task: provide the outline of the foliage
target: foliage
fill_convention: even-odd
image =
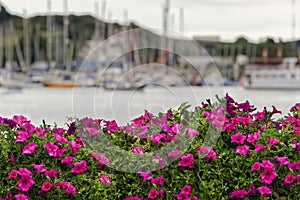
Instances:
[[[299,169],[300,134],[299,129],[300,103],[293,106],[289,115],[274,119],[275,114],[282,114],[274,106],[271,112],[265,109],[258,111],[247,101],[243,103],[236,102],[228,95],[218,103],[212,104],[208,101],[190,111],[185,103],[177,109],[171,109],[156,116],[147,111],[141,116],[132,120],[130,124],[119,127],[115,121],[85,118],[69,124],[67,129],[44,124],[38,127],[32,125],[26,117],[16,115],[12,119],[0,118],[0,158],[1,162],[0,185],[0,198],[9,199],[81,199],[215,199],[299,199],[300,178]]]

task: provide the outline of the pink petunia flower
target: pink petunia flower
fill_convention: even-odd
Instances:
[[[254,144],[255,148],[255,151],[258,152],[262,150],[267,148],[267,147],[261,144]]]
[[[31,165],[37,172],[36,171],[37,174],[40,173],[47,171],[44,169],[44,164],[31,164]]]
[[[262,163],[262,167],[267,168],[272,168],[273,169],[275,165],[270,161],[268,160],[264,160],[260,163]]]
[[[271,147],[275,145],[280,144],[280,141],[279,141],[274,138],[266,138],[266,141],[269,142]]]
[[[294,182],[295,178],[296,178],[294,174],[289,174],[287,175],[286,175],[284,180],[284,184],[292,184]]]
[[[143,147],[134,147],[132,150],[132,152],[137,153],[135,154],[143,155]]]
[[[186,128],[182,130],[185,134],[186,133],[189,138],[193,138],[195,134],[196,135],[199,135],[199,132],[196,130],[190,128]]]
[[[211,159],[217,158],[217,155],[214,150],[213,151],[210,147],[206,146],[199,146],[196,148],[196,152],[199,153],[200,153],[205,155],[205,159],[207,162]]]
[[[112,174],[109,176],[101,176],[97,179],[101,182],[102,182],[106,184],[111,184],[110,180],[109,179],[111,178]]]
[[[31,171],[26,168],[19,168],[19,172],[20,176],[29,176],[33,173]]]
[[[66,194],[76,194],[77,192],[76,188],[69,182],[57,182],[56,184],[56,188],[63,188]]]
[[[277,176],[276,171],[271,168],[264,168],[264,173],[260,174],[260,178],[261,178],[260,182],[268,184],[271,184],[274,178],[275,179]]]
[[[291,170],[296,170],[296,172],[299,168],[300,162],[292,162],[287,164],[288,168],[293,169]]]
[[[168,153],[168,157],[177,158],[181,152],[180,150],[172,150]]]
[[[53,187],[53,184],[50,182],[44,182],[42,185],[41,190],[47,192]]]
[[[24,130],[29,133],[34,132],[35,132],[35,128],[36,130],[35,126],[30,123],[27,123],[23,125]]]
[[[240,144],[244,144],[244,142],[246,138],[247,137],[242,134],[243,133],[238,132],[237,133],[231,136],[231,142],[234,143]]]
[[[249,153],[249,146],[247,145],[242,145],[244,146],[240,146],[236,147],[236,153],[240,154],[241,155],[248,155]]]
[[[17,181],[18,188],[16,189],[26,192],[29,190],[32,185],[34,185],[34,181],[33,181],[31,176],[27,175],[23,175],[19,181]]]
[[[259,191],[261,195],[272,194],[272,192],[270,188],[266,186],[260,186],[262,187],[258,187],[257,190]]]
[[[47,151],[49,155],[53,157],[57,157],[57,150],[60,148],[52,142],[47,142],[49,143],[44,144],[44,146],[43,146]]]
[[[66,156],[68,157],[64,157],[61,161],[61,164],[65,164],[70,165],[74,159],[72,156]]]
[[[98,160],[100,165],[109,165],[110,163],[110,161],[104,154],[100,153],[92,153],[90,154],[90,158],[91,160],[95,159]]]
[[[22,125],[26,123],[30,123],[30,122],[25,116],[19,115],[14,115],[12,119],[16,124]]]
[[[273,157],[278,161],[280,165],[287,165],[288,164],[287,157],[285,156],[282,157],[276,156]]]
[[[187,195],[188,195],[192,193],[192,186],[190,185],[185,185],[184,187],[180,188],[181,192],[179,192]]]
[[[194,164],[194,159],[193,154],[188,154],[185,156],[181,156],[181,160],[179,161],[178,166],[187,167],[188,167]]]
[[[158,185],[162,185],[163,184],[164,176],[162,175],[159,177],[155,178],[151,178],[150,180],[152,183],[153,184]]]
[[[142,178],[142,182],[144,182],[146,180],[150,180],[153,178],[150,176],[151,172],[138,172],[138,173]]]
[[[251,170],[254,171],[259,171],[261,166],[262,166],[261,163],[257,162],[254,162],[251,167]]]
[[[86,161],[84,160],[79,161],[81,162],[76,162],[75,161],[74,166],[71,170],[72,174],[73,173],[79,174],[85,172],[87,170],[86,165]]]
[[[22,151],[22,155],[29,154],[35,153],[34,152],[37,147],[38,149],[38,145],[34,143],[29,143],[23,147]]]
[[[150,189],[148,193],[148,198],[151,199],[155,199],[159,193],[156,189]]]
[[[53,136],[55,139],[57,143],[66,143],[69,141],[67,139],[63,137],[59,134],[55,133]]]
[[[78,152],[78,148],[81,148],[82,146],[82,145],[78,143],[74,140],[70,140],[72,141],[69,141],[70,149],[71,147],[72,154],[74,154]]]
[[[14,178],[13,179],[17,178],[18,174],[19,174],[18,170],[15,169],[11,170],[8,174],[8,178],[10,179]]]
[[[19,130],[18,129],[16,138],[15,143],[22,142],[26,142],[29,137],[30,139],[31,135],[26,131],[22,130]]]
[[[51,178],[53,178],[57,176],[58,172],[57,173],[56,169],[51,169],[53,170],[46,170],[44,173],[45,175]]]
[[[163,138],[165,137],[161,134],[154,134],[150,136],[149,140],[151,141],[159,144],[160,143],[162,138]]]
[[[18,194],[13,197],[17,200],[28,200],[29,199],[26,195],[22,194]]]
[[[254,143],[259,137],[260,133],[259,129],[257,132],[250,134],[248,134],[247,142],[252,143]]]
[[[235,190],[231,192],[230,195],[231,198],[239,198],[240,199],[245,198],[245,196],[249,193],[245,190]]]

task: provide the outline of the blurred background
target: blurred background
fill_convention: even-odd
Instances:
[[[238,101],[248,100],[259,108],[275,106],[286,114],[292,106],[300,100],[300,35],[299,31],[300,13],[300,3],[296,0],[254,0],[250,1],[228,0],[188,0],[121,0],[2,0],[0,14],[0,116],[11,117],[15,114],[22,114],[30,118],[35,124],[40,124],[44,118],[48,124],[56,123],[62,125],[67,121],[67,117],[86,117],[114,119],[121,124],[129,123],[132,118],[142,114],[145,108],[157,114],[187,101],[193,107],[209,98],[214,100],[216,94],[221,97],[228,93]]]

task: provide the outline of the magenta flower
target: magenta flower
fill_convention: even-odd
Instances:
[[[196,152],[199,153],[200,153],[205,155],[205,159],[208,163],[209,159],[217,158],[217,155],[214,150],[213,151],[210,147],[206,146],[199,146],[196,148]]]
[[[234,190],[234,191],[230,193],[230,197],[233,198],[239,198],[240,199],[245,198],[245,196],[249,193],[245,190]]]
[[[254,143],[259,137],[260,133],[259,129],[257,132],[250,134],[248,134],[247,142],[252,143]]]
[[[75,161],[74,166],[71,170],[72,174],[73,173],[79,174],[85,172],[87,170],[86,165],[86,161],[84,160],[79,161],[81,162],[76,162]]]
[[[157,156],[156,155],[154,159],[158,161],[159,165],[163,167],[166,165],[164,159],[162,158],[158,155]]]
[[[18,174],[19,174],[18,170],[12,169],[14,170],[11,170],[8,174],[8,178],[10,179],[14,178],[13,179],[17,178]]]
[[[27,123],[23,125],[24,130],[28,132],[28,133],[33,132],[35,132],[35,128],[36,130],[35,126],[29,123]]]
[[[161,134],[154,134],[150,136],[149,140],[151,141],[159,144],[161,141],[160,140],[165,137]]]
[[[135,154],[143,155],[143,148],[141,147],[134,147],[132,150],[132,152],[137,153]]]
[[[107,129],[109,133],[113,133],[115,131],[119,129],[119,128],[115,120],[110,121],[108,120],[104,120],[104,124]]]
[[[191,195],[193,196],[189,199],[192,200],[198,200],[198,197],[195,195]]]
[[[24,175],[20,177],[22,178],[17,182],[18,188],[16,189],[26,192],[29,190],[32,185],[34,185],[34,181],[33,181],[31,176],[27,175]]]
[[[19,172],[20,176],[29,176],[33,173],[30,171],[26,168],[19,168]]]
[[[286,175],[284,180],[284,184],[292,184],[293,183],[295,179],[295,175],[293,174],[289,174],[287,175]]]
[[[148,193],[148,198],[151,199],[155,199],[159,193],[156,189],[150,189]]]
[[[236,147],[236,153],[240,154],[241,155],[248,155],[249,153],[249,146],[247,145],[242,145],[244,146],[240,146]]]
[[[150,180],[152,183],[153,184],[158,185],[162,185],[163,184],[164,176],[162,175],[159,177],[155,178],[151,178]]]
[[[22,125],[26,123],[30,123],[30,122],[25,116],[19,115],[14,115],[12,119],[16,124]]]
[[[19,130],[18,129],[16,138],[15,143],[22,142],[26,142],[28,138],[32,137],[31,136],[27,131]]]
[[[199,132],[196,130],[190,128],[186,128],[182,130],[185,134],[186,133],[189,138],[193,138],[195,134],[196,135],[199,135]]]
[[[266,186],[260,186],[262,187],[258,187],[257,190],[259,191],[261,195],[272,194],[272,192],[270,188]]]
[[[45,137],[47,130],[46,130],[42,128],[36,128],[35,131],[35,133],[42,137]]]
[[[180,150],[172,150],[168,153],[168,157],[177,158],[181,152]]]
[[[254,171],[259,171],[261,166],[262,166],[261,163],[257,162],[254,162],[251,167],[251,170]]]
[[[264,168],[264,173],[260,174],[260,178],[262,179],[259,181],[267,184],[271,184],[274,178],[275,179],[277,176],[276,171],[271,168]]]
[[[34,152],[37,147],[38,149],[38,145],[34,143],[29,143],[23,147],[22,151],[22,155],[29,154],[35,153]]]
[[[68,157],[64,157],[61,161],[61,164],[65,164],[70,165],[74,159],[72,156],[66,156]]]
[[[269,142],[271,147],[275,145],[279,144],[281,143],[277,140],[273,138],[266,138],[266,141]]]
[[[72,153],[73,154],[77,152],[78,152],[78,148],[81,148],[82,146],[82,145],[77,143],[75,140],[71,140],[70,142],[69,140],[69,143]]]
[[[35,164],[31,164],[31,166],[38,172],[36,173],[41,173],[47,171],[44,169],[44,165],[42,164],[37,164],[39,165]]]
[[[57,143],[66,143],[69,141],[67,139],[63,137],[59,134],[55,133],[53,136],[55,139]]]
[[[272,106],[272,114],[276,114],[277,113],[282,114],[282,111],[279,111],[273,104]]]
[[[267,148],[267,147],[261,144],[254,144],[255,148],[255,151],[258,152],[262,150]]]
[[[57,157],[57,151],[59,148],[58,146],[51,142],[47,142],[49,143],[44,144],[44,146],[43,146],[47,151],[49,155],[53,157]]]
[[[280,165],[287,165],[288,164],[287,157],[285,156],[282,157],[276,156],[273,157],[278,161]]]
[[[11,162],[14,163],[15,161],[15,159],[12,153],[9,153],[8,156]]]
[[[17,200],[28,200],[29,199],[26,195],[22,194],[18,194],[13,197]]]
[[[188,195],[192,193],[192,186],[190,185],[186,185],[180,189],[182,191],[180,193]]]
[[[90,158],[91,160],[95,159],[98,160],[100,165],[109,165],[110,163],[109,159],[104,155],[101,153],[92,153],[90,154]]]
[[[47,192],[53,187],[53,184],[50,182],[44,182],[42,185],[41,190]]]
[[[262,162],[262,166],[265,168],[272,168],[273,169],[275,165],[270,161],[268,160],[263,160]]]
[[[111,184],[110,180],[109,180],[112,175],[112,174],[109,176],[100,176],[98,179],[99,181],[104,183],[107,184]]]
[[[244,144],[244,142],[246,138],[247,137],[242,134],[243,133],[238,132],[237,133],[231,136],[231,142],[239,144]]]
[[[181,156],[181,160],[179,161],[178,166],[187,167],[188,167],[194,164],[194,159],[193,154],[188,154],[185,156]]]
[[[183,193],[178,193],[180,194],[176,194],[174,195],[177,199],[178,200],[189,200],[189,199],[188,195]]]
[[[296,177],[296,179],[299,185],[300,183],[300,175],[299,173]]]
[[[138,172],[138,173],[142,178],[142,182],[144,182],[146,180],[150,180],[153,178],[150,176],[151,172]]]
[[[52,178],[56,177],[57,173],[56,169],[51,169],[53,170],[46,170],[44,173],[45,175],[51,178]]]
[[[100,130],[97,129],[93,127],[85,127],[85,129],[87,132],[89,136],[94,136],[100,134]]]
[[[300,162],[292,162],[287,164],[288,168],[292,169],[293,170],[298,170],[299,168]]]
[[[76,194],[77,192],[76,188],[70,183],[68,182],[57,182],[56,184],[56,188],[63,188],[66,194]]]

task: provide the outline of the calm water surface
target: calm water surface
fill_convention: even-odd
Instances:
[[[248,100],[253,104],[260,109],[266,107],[270,109],[273,104],[285,114],[289,111],[289,110],[296,102],[300,102],[300,91],[296,91],[274,90],[270,91],[266,90],[247,90],[241,87],[208,88],[204,87],[147,87],[142,91],[107,91],[100,88],[77,88],[73,89],[57,88],[40,88],[27,88],[20,90],[8,90],[4,88],[0,88],[0,116],[7,117],[11,117],[15,114],[21,114],[27,116],[34,124],[39,125],[43,119],[49,124],[57,123],[59,126],[63,126],[67,121],[67,117],[76,117],[80,118],[85,117],[112,119],[116,119],[119,124],[126,124],[133,118],[142,114],[145,108],[154,113],[162,112],[171,107],[178,107],[182,102],[187,102],[193,107],[208,99],[216,100],[215,93],[221,97],[228,93],[237,101],[242,102]]]

